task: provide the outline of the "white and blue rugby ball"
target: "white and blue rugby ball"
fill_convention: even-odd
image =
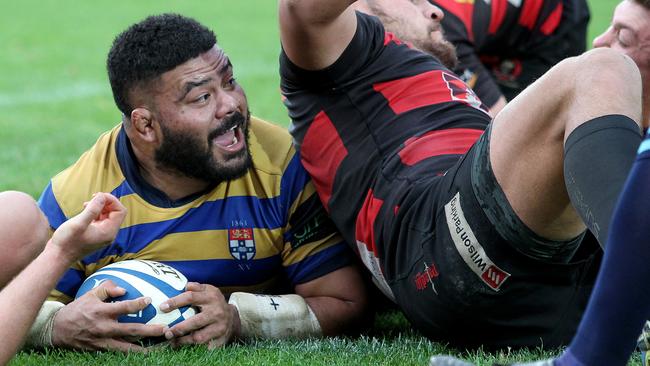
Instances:
[[[108,279],[127,291],[123,296],[108,299],[112,302],[135,299],[143,296],[150,297],[152,301],[145,309],[133,314],[126,314],[117,318],[118,322],[125,323],[159,324],[172,326],[194,315],[196,310],[189,306],[177,309],[167,313],[162,312],[159,307],[163,302],[184,292],[188,280],[183,274],[172,267],[162,263],[146,260],[128,260],[111,264],[102,268],[90,276],[83,282],[76,295],[76,299]]]

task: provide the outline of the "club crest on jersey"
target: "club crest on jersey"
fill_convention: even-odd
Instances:
[[[249,260],[253,259],[256,253],[256,248],[252,228],[231,228],[229,231],[229,247],[231,255],[238,260]]]

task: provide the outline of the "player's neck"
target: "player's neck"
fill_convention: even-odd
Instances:
[[[147,183],[165,194],[171,201],[176,201],[205,190],[208,188],[208,183],[202,180],[186,176],[176,171],[164,169],[160,168],[152,157],[149,157],[134,146],[133,151],[136,157],[139,171],[141,176]]]
[[[141,166],[140,169],[141,174],[145,181],[157,189],[163,192],[170,200],[175,201],[179,200],[207,189],[208,183],[204,182],[204,181],[182,175],[175,172],[168,172],[151,166],[147,167]]]

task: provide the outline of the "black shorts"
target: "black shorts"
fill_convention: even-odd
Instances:
[[[387,279],[396,300],[414,326],[430,338],[465,347],[483,346],[489,348],[536,346],[551,348],[568,344],[576,330],[595,281],[602,253],[599,247],[591,241],[580,245],[580,238],[564,243],[552,242],[536,236],[514,214],[489,167],[489,128],[471,149],[451,170],[434,182],[424,180],[411,193],[418,196],[415,213],[408,221],[409,250],[402,252],[402,272]],[[427,213],[434,212],[433,221]]]

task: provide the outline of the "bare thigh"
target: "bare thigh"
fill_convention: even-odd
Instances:
[[[578,126],[597,117],[612,114],[621,114],[631,118],[639,123],[641,112],[641,83],[638,70],[630,59],[615,51],[603,49],[589,51],[581,56],[562,61],[510,102],[493,122],[490,146],[490,160],[497,180],[514,210],[523,222],[538,235],[555,240],[565,240],[576,236],[584,230],[584,224],[571,204],[564,181],[563,164],[564,143],[568,135]]]

